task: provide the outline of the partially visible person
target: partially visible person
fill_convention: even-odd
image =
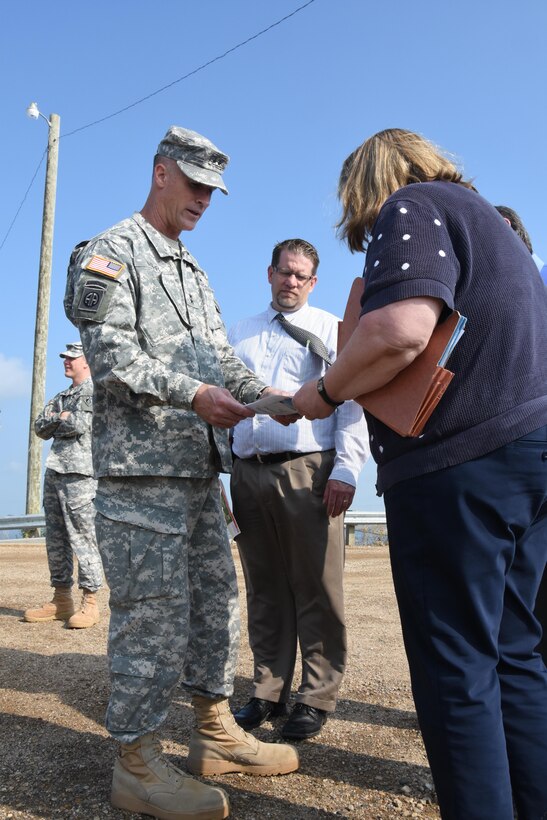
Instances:
[[[530,236],[517,212],[507,206],[497,205],[496,209],[508,224],[517,234],[522,240],[531,254],[542,276],[544,282],[547,284],[547,268],[534,252]],[[544,573],[537,596],[535,608],[535,614],[542,626],[542,637],[538,647],[539,651],[541,652],[545,663],[547,664],[547,569]]]
[[[235,517],[242,532],[236,539],[246,581],[249,637],[254,659],[252,699],[235,714],[236,721],[245,728],[254,729],[271,716],[286,714],[299,645],[303,670],[295,704],[281,731],[284,738],[299,740],[316,736],[334,709],[345,668],[347,649],[343,593],[344,545],[344,515],[353,500],[358,476],[367,458],[366,425],[361,407],[347,401],[328,419],[311,422],[303,419],[285,428],[266,416],[242,420],[233,430],[234,463],[231,486]],[[306,380],[324,375],[328,361],[336,358],[338,318],[307,303],[317,283],[318,253],[314,246],[302,239],[288,239],[274,246],[268,276],[272,300],[266,311],[238,322],[228,333],[236,354],[264,380],[292,393]]]
[[[531,255],[533,253],[533,248],[529,234],[517,212],[507,206],[499,205],[494,207],[507,223],[511,227],[524,243]]]
[[[78,326],[94,380],[93,456],[97,474],[97,534],[110,592],[109,651],[111,690],[105,725],[120,746],[114,767],[111,800],[116,807],[171,820],[222,819],[230,812],[226,792],[185,775],[163,756],[157,731],[164,722],[179,682],[191,696],[196,723],[189,740],[186,766],[194,774],[208,776],[233,772],[267,775],[287,773],[299,768],[298,753],[286,744],[264,744],[242,730],[234,721],[227,699],[233,690],[239,637],[237,581],[221,505],[217,472],[231,472],[228,429],[254,413],[245,406],[269,389],[232,351],[207,275],[179,239],[180,232],[193,230],[206,210],[216,189],[228,193],[222,176],[229,158],[204,136],[174,125],[160,142],[154,160],[150,190],[143,209],[75,249],[71,258],[65,301],[66,315]]]
[[[94,499],[96,490],[91,453],[91,439],[93,398],[93,386],[88,365],[80,342],[67,344],[65,351],[59,354],[63,360],[65,374],[71,381],[71,386],[51,399],[35,422],[35,432],[41,439],[54,439],[46,461],[43,498],[46,526],[46,547],[51,585],[55,591],[51,601],[36,609],[26,609],[23,620],[33,623],[61,620],[70,628],[89,628],[101,620],[95,592],[101,587],[103,578],[102,564],[96,541]],[[73,576],[73,553],[78,559],[78,586],[82,591],[81,605],[75,610],[72,594]]]
[[[496,209],[504,219],[522,240],[530,252],[544,282],[547,286],[547,266],[534,251],[529,234],[517,212],[507,206],[497,205]]]
[[[519,820],[538,820],[547,814],[547,671],[536,649],[541,629],[532,611],[547,558],[547,294],[528,251],[505,227],[494,207],[479,195],[449,159],[419,134],[400,129],[386,129],[367,140],[348,157],[342,168],[339,191],[343,209],[339,230],[353,252],[366,250],[365,287],[359,326],[319,387],[311,380],[293,397],[296,408],[308,418],[326,418],[333,410],[328,403],[351,399],[386,384],[423,352],[436,325],[455,309],[468,318],[466,330],[448,361],[455,376],[419,437],[401,437],[367,413],[372,453],[378,465],[378,491],[384,494],[392,568],[416,707],[443,820],[513,820],[515,804]]]

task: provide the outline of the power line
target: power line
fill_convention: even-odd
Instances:
[[[201,65],[179,78],[167,84],[145,96],[122,108],[114,112],[71,131],[61,136],[61,139],[71,136],[93,126],[115,117],[135,107],[203,70],[209,66],[222,59],[289,19],[308,6],[317,0],[309,0],[307,2],[282,18],[221,54]]]
[[[33,184],[47,152],[47,146],[43,152],[32,178],[29,184],[21,202],[4,237],[0,245],[0,251],[1,251],[9,235],[27,197]]]
[[[186,74],[126,106],[108,115],[61,135],[60,139],[66,138],[105,121],[113,118],[135,107],[203,70],[209,66],[221,60],[286,21],[316,1],[317,0],[308,0],[308,1],[280,19],[219,55],[194,69]],[[41,166],[47,151],[47,147],[43,154],[20,204],[6,233],[0,245],[1,251],[24,204]]]

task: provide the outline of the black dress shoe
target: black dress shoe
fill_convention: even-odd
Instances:
[[[245,729],[253,729],[258,727],[269,718],[287,714],[287,707],[285,703],[277,703],[255,697],[253,697],[246,705],[234,713],[234,717],[239,726]]]
[[[281,733],[283,738],[294,740],[305,739],[313,737],[319,734],[327,719],[327,712],[299,702],[294,707],[289,718],[282,728]]]

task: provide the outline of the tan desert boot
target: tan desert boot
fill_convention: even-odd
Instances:
[[[194,695],[192,702],[196,715],[197,727],[193,730],[190,740],[187,767],[193,774],[210,776],[232,772],[238,772],[256,775],[277,775],[296,771],[299,766],[299,757],[295,748],[287,744],[265,743],[259,741],[252,735],[247,733],[235,722],[227,699],[212,699]]]
[[[212,787],[195,780],[177,768],[163,757],[160,743],[154,733],[150,733],[129,744],[122,744],[114,768],[111,796],[111,803],[118,808],[167,820],[222,820],[229,816],[229,804],[227,794],[220,788]]]
[[[82,598],[81,607],[79,611],[74,613],[69,619],[67,623],[67,628],[87,628],[92,626],[99,622],[100,616],[95,594],[85,589],[84,588]]]
[[[55,587],[52,600],[41,607],[36,609],[27,609],[24,613],[24,620],[31,623],[48,622],[46,621],[59,620],[67,621],[74,613],[74,607],[70,587]]]

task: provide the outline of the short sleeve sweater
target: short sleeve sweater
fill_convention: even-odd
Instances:
[[[363,314],[397,301],[414,297],[440,298],[449,310],[455,308],[468,319],[466,329],[446,366],[456,374],[419,438],[403,438],[367,413],[372,454],[378,465],[377,493],[381,494],[397,482],[475,459],[547,424],[547,292],[532,257],[518,236],[507,227],[497,210],[477,193],[453,182],[414,183],[399,190],[386,201],[375,224],[366,257]]]

